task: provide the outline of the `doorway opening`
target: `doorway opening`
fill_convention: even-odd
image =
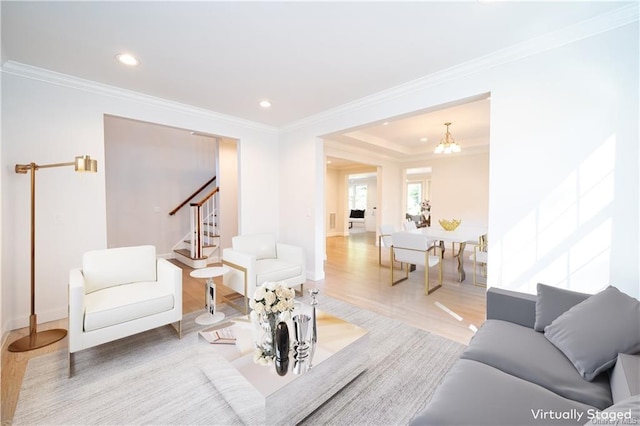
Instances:
[[[179,247],[193,232],[191,205],[206,199],[211,202],[211,208],[205,214],[209,228],[197,233],[209,237],[206,263],[217,263],[221,256],[220,247],[224,247],[238,231],[238,140],[230,138],[121,117],[104,115],[106,200],[107,210],[107,247],[119,247],[150,244],[154,245],[159,256],[171,259],[176,258]],[[224,186],[224,191],[214,191]]]

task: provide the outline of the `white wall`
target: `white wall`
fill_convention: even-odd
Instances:
[[[281,242],[299,246],[305,249],[307,274],[308,279],[317,280],[323,278],[324,242],[324,176],[325,170],[324,157],[322,153],[321,140],[313,137],[307,144],[285,141],[280,141],[280,174],[279,179],[280,206],[279,217]],[[323,238],[315,238],[320,233]]]
[[[237,141],[228,139],[221,139],[219,142],[219,176],[217,179],[220,189],[219,198],[220,247],[231,247],[231,243],[232,237],[238,235],[238,172],[239,166],[238,162]]]
[[[13,173],[14,164],[34,161],[42,164],[73,160],[74,156],[87,153],[99,161],[98,174],[76,175],[71,167],[38,171],[37,210],[36,314],[41,322],[67,317],[67,279],[69,269],[80,265],[82,253],[91,249],[105,248],[107,244],[104,160],[104,114],[119,116],[214,134],[226,135],[240,140],[240,228],[245,232],[263,231],[278,232],[278,137],[273,129],[175,104],[161,102],[133,94],[69,79],[61,86],[55,76],[43,75],[40,71],[31,79],[29,69],[4,69],[2,73],[2,258],[2,331],[27,326],[29,310],[29,177]]]
[[[452,155],[428,161],[428,165],[432,167],[431,182],[431,207],[432,226],[439,226],[438,219],[461,219],[464,226],[487,228],[488,224],[489,180],[489,155],[485,154],[456,156]]]
[[[638,256],[638,124],[638,23],[631,25],[505,66],[501,75],[509,77],[508,83],[492,87],[492,139],[490,205],[490,283],[532,292],[538,282],[592,293],[611,283],[636,297],[640,296],[638,273],[635,263]]]
[[[325,176],[325,231],[327,237],[333,236],[342,235],[339,225],[339,205],[344,203],[340,203],[340,189],[345,185],[340,185],[343,175],[338,170],[331,168],[327,168]],[[333,216],[333,224],[330,222]]]
[[[376,226],[376,222],[377,206],[378,202],[377,197],[378,192],[377,185],[377,178],[373,177],[366,180],[367,184],[367,207],[365,213],[365,225],[366,231],[371,232],[375,232],[377,227]]]
[[[317,188],[316,199],[320,203],[323,195],[321,177],[317,181],[311,168],[320,166],[323,158],[315,156],[317,135],[323,135],[480,94],[491,92],[491,145],[489,191],[490,285],[533,292],[537,281],[581,291],[594,292],[610,283],[636,297],[640,296],[637,260],[639,256],[638,201],[638,17],[633,23],[564,45],[563,40],[572,39],[574,28],[557,36],[558,42],[540,45],[538,52],[525,56],[526,49],[484,62],[473,71],[468,65],[446,77],[439,76],[388,96],[383,95],[360,104],[323,114],[292,126],[283,133],[283,147],[295,146],[299,157],[307,161],[308,171],[299,176],[302,188]],[[282,212],[280,222],[289,224],[289,232],[314,241],[307,246],[312,248],[325,235]],[[304,196],[280,200],[282,205],[312,202],[309,192],[293,191]],[[383,189],[398,185],[384,173]],[[306,169],[298,162],[295,169],[303,173]],[[382,205],[382,215],[389,206]],[[391,201],[383,196],[383,204]],[[319,262],[320,256],[310,254]]]

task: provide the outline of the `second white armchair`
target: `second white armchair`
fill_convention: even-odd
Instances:
[[[253,296],[256,287],[267,281],[278,281],[283,282],[289,287],[300,286],[301,292],[306,279],[305,254],[301,247],[276,242],[274,235],[270,234],[256,234],[232,237],[232,248],[223,249],[222,263],[232,270],[223,276],[223,285],[244,296],[244,303],[240,310],[246,313],[249,311],[249,298]]]

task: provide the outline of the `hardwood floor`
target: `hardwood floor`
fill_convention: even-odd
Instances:
[[[383,249],[383,267],[378,266],[378,249],[375,245],[375,233],[367,232],[344,237],[327,237],[327,260],[325,266],[325,279],[317,282],[308,281],[304,290],[316,287],[324,294],[391,318],[395,318],[413,326],[466,344],[473,335],[473,329],[481,325],[485,317],[485,288],[472,286],[471,265],[467,260],[465,267],[468,277],[464,283],[457,283],[456,261],[451,255],[451,250],[447,250],[443,265],[443,286],[427,297],[424,292],[423,274],[419,271],[411,273],[409,280],[390,287],[389,253]],[[1,413],[2,425],[10,425],[14,414],[23,377],[29,359],[59,350],[67,348],[67,338],[47,347],[24,353],[12,353],[7,350],[8,344],[28,333],[28,328],[11,331],[2,349],[1,386]],[[204,281],[190,278],[191,269],[179,263],[173,262],[183,268],[183,312],[187,313],[202,309],[204,305]],[[67,327],[66,319],[38,325],[38,330]],[[232,292],[218,284],[218,301],[222,302],[225,297],[231,296]],[[429,278],[435,283],[438,274],[432,273]],[[221,283],[221,278],[216,278],[216,283]]]

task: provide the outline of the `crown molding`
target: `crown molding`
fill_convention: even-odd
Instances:
[[[41,68],[12,61],[7,61],[2,65],[1,72],[48,83],[92,93],[161,108],[192,116],[222,121],[228,124],[255,130],[277,133],[281,130],[277,127],[270,126],[232,116],[214,112],[210,110],[160,98],[125,89],[96,82]]]
[[[379,104],[386,103],[394,99],[435,86],[447,81],[457,79],[544,52],[630,24],[638,21],[640,5],[634,2],[630,4],[566,27],[494,52],[388,89],[302,119],[281,127],[282,132],[287,132],[315,124]]]
[[[615,29],[639,21],[639,4],[634,2],[628,5],[547,34],[434,73],[423,77],[299,120],[281,127],[270,126],[201,108],[140,93],[12,61],[7,61],[2,65],[1,72],[102,95],[154,106],[197,117],[222,121],[228,124],[250,129],[275,133],[287,132],[349,114],[379,104],[386,103],[392,100],[433,86],[515,61]]]

